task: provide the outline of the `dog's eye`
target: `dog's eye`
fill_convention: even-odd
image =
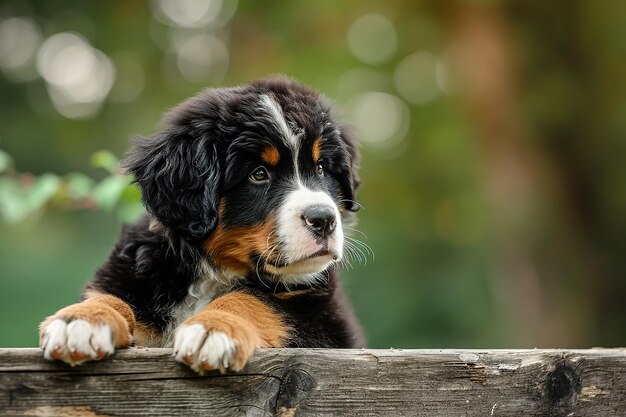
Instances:
[[[266,169],[263,167],[259,167],[254,170],[250,176],[250,179],[256,182],[263,182],[268,180],[269,176]]]
[[[316,166],[316,171],[317,175],[322,176],[324,176],[324,167],[322,163],[318,163]]]

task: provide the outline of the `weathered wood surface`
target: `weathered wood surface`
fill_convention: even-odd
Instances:
[[[0,415],[5,416],[229,416],[234,415],[265,416],[307,416],[330,415],[372,416],[626,416],[626,349],[558,350],[353,350],[268,349],[257,352],[242,373],[221,375],[215,372],[201,377],[173,360],[171,350],[134,348],[122,351],[102,361],[72,368],[64,364],[44,361],[39,349],[0,349]]]

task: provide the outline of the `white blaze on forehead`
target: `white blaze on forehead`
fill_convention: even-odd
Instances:
[[[288,146],[294,149],[294,153],[296,153],[298,141],[298,137],[289,126],[284,116],[284,114],[280,105],[276,100],[267,94],[263,94],[261,97],[262,106],[268,111],[274,120],[276,125],[283,137],[282,138]]]
[[[269,113],[274,120],[274,124],[278,129],[286,146],[291,149],[293,160],[295,177],[298,183],[300,183],[300,172],[298,164],[299,144],[299,138],[302,132],[295,132],[289,125],[286,120],[280,104],[268,94],[263,94],[261,97],[261,104]]]
[[[306,283],[312,281],[315,275],[325,270],[331,265],[342,257],[344,239],[339,210],[335,202],[325,191],[314,191],[304,186],[300,177],[298,162],[298,155],[300,151],[300,137],[303,133],[302,129],[292,126],[287,122],[280,104],[268,94],[263,94],[261,98],[261,106],[268,112],[280,134],[282,140],[292,153],[294,168],[294,174],[293,183],[298,187],[288,194],[278,210],[277,217],[277,234],[282,247],[280,259],[288,265],[283,267],[266,266],[266,270],[276,275],[289,276],[289,283]],[[316,206],[328,206],[334,210],[337,225],[335,231],[328,237],[326,242],[320,242],[305,225],[302,219],[304,210]],[[329,250],[332,254],[324,256],[310,257],[323,249]]]

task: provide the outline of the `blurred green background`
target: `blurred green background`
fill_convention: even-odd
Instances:
[[[204,87],[239,84],[274,73],[290,74],[335,100],[362,140],[361,232],[354,235],[368,244],[375,255],[344,270],[345,286],[373,347],[431,347],[496,348],[624,346],[626,342],[626,38],[626,2],[605,0],[501,1],[288,1],[170,0],[105,2],[0,0],[0,332],[0,346],[36,346],[39,320],[77,299],[82,284],[105,259],[117,237],[121,223],[137,215],[137,193],[117,171],[115,162],[124,152],[132,135],[153,133],[162,112]]]

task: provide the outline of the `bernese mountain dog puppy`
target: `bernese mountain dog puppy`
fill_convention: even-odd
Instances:
[[[354,191],[358,187],[356,142],[350,132],[335,120],[330,103],[318,93],[286,77],[275,77],[234,88],[208,89],[182,103],[165,115],[159,134],[137,139],[122,163],[140,187],[147,214],[136,223],[125,227],[109,258],[84,289],[81,302],[59,310],[40,324],[40,343],[45,359],[57,359],[73,365],[100,358],[131,345],[174,348],[175,358],[200,373],[214,369],[240,371],[255,349],[275,347],[345,348],[363,346],[362,334],[338,282],[337,266],[344,256],[344,230],[352,221],[358,207]]]

